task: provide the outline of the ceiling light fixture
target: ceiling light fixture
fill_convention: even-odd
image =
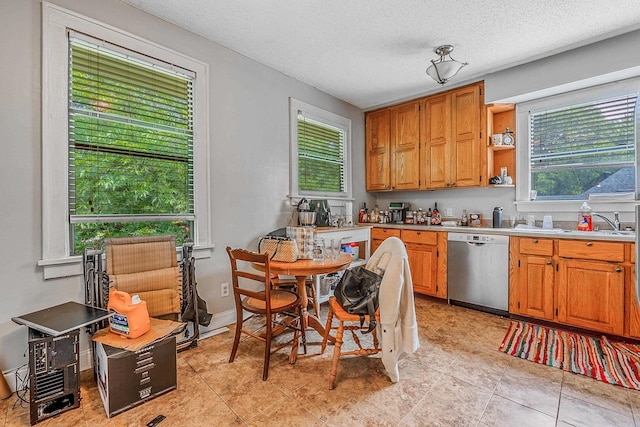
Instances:
[[[468,65],[468,63],[455,60],[450,55],[453,49],[453,45],[442,45],[435,49],[435,53],[441,57],[437,60],[431,60],[432,65],[430,65],[425,72],[437,82],[442,85],[446,83],[458,73],[464,66]]]

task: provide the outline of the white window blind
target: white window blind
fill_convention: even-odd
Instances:
[[[76,253],[96,239],[120,235],[169,233],[178,235],[178,240],[188,236],[194,216],[193,119],[193,75],[186,71],[176,71],[174,67],[103,42],[70,37],[69,56],[69,202],[70,222],[73,228],[72,244]]]
[[[635,175],[636,115],[637,93],[624,96],[599,100],[582,104],[534,113],[530,114],[530,160],[531,188],[537,190],[538,199],[588,199],[591,193],[626,193],[635,191]]]
[[[345,193],[345,134],[343,130],[314,120],[304,115],[302,110],[298,110],[297,125],[298,159],[298,187],[300,192]]]

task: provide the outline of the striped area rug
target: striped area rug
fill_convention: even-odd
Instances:
[[[499,349],[507,354],[534,362],[551,366],[575,373],[584,375],[607,383],[614,384],[636,390],[640,390],[640,345],[634,345],[621,342],[612,342],[604,336],[596,338],[517,321],[512,321],[509,329]]]

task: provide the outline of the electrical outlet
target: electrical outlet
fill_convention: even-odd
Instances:
[[[449,218],[453,217],[453,208],[446,208],[445,211],[445,216]]]
[[[229,296],[229,284],[227,283],[222,283],[221,286],[221,297],[225,297]]]

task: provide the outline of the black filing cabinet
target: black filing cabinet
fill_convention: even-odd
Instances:
[[[111,417],[169,391],[176,389],[177,383],[176,356],[176,336],[170,336],[137,351],[129,351],[95,342],[96,375],[100,394],[108,417]]]

